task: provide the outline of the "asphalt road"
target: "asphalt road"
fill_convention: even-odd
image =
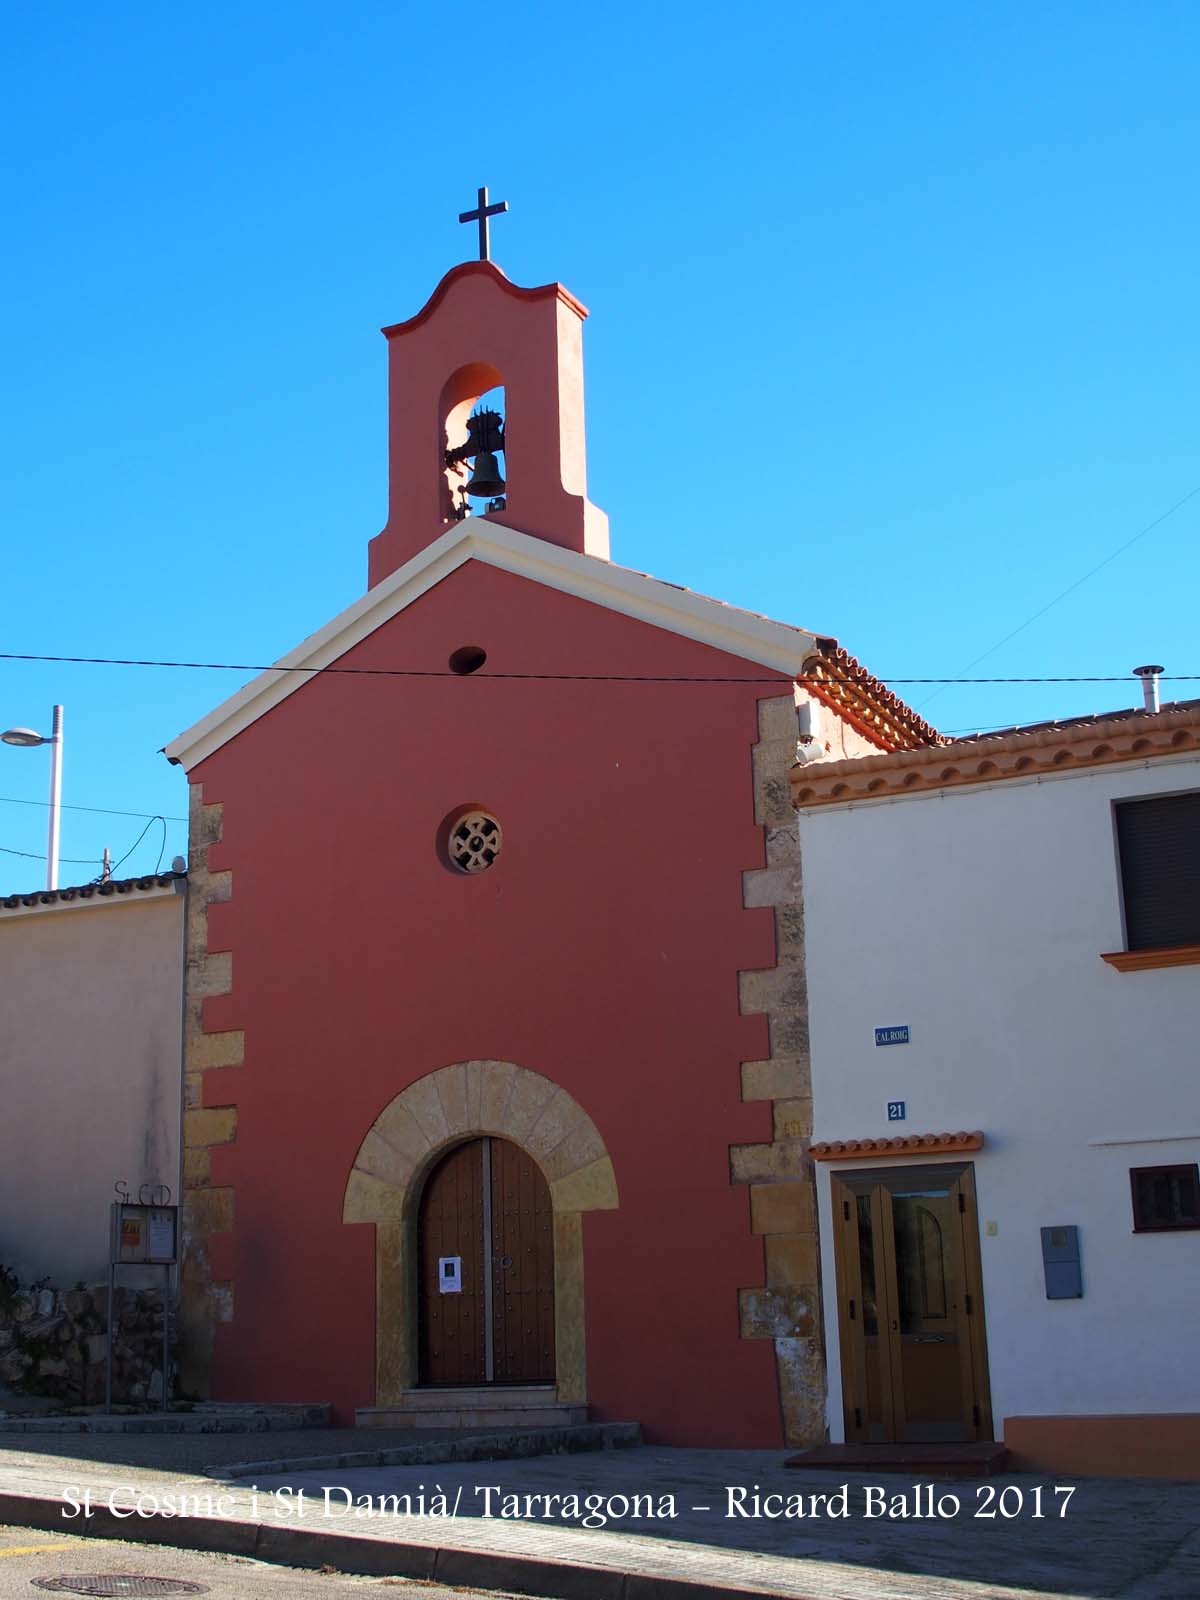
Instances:
[[[203,1585],[213,1600],[303,1600],[319,1596],[321,1600],[366,1600],[370,1594],[397,1596],[406,1590],[411,1600],[505,1600],[496,1595],[397,1578],[368,1578],[271,1565],[233,1556],[209,1555],[158,1546],[43,1534],[27,1528],[0,1526],[0,1600],[34,1600],[48,1592],[34,1587],[31,1579],[79,1574],[152,1576]]]

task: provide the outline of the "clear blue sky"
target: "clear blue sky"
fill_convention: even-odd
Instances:
[[[4,18],[3,289],[6,334],[0,424],[7,651],[269,662],[356,597],[385,504],[385,324],[412,314],[475,240],[455,219],[484,182],[513,209],[494,225],[494,257],[518,283],[565,282],[593,311],[586,332],[591,497],[610,513],[615,560],[837,637],[882,677],[953,675],[1200,483],[1197,319],[1200,13],[1191,3],[652,5],[466,7],[208,1],[204,6],[16,4]],[[0,726],[47,723],[54,700],[67,706],[66,802],[184,817],[186,780],[156,752],[244,680],[233,674],[0,663]],[[1147,659],[1197,674],[1198,497],[976,669],[1007,675],[1122,673]],[[899,689],[948,731],[1118,706],[1137,695],[1127,685]],[[92,860],[130,848],[141,821],[67,811],[62,853]],[[44,800],[48,755],[0,747],[0,796]],[[44,809],[0,803],[0,846],[44,851]],[[0,889],[38,887],[42,863],[1,855]],[[162,832],[156,825],[122,870],[152,870]],[[185,848],[184,825],[170,822],[164,859]],[[330,840],[313,859],[350,866]]]

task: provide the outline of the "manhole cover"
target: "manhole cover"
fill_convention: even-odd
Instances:
[[[100,1574],[96,1575],[70,1575],[31,1579],[33,1585],[47,1591],[97,1597],[140,1597],[201,1594],[210,1592],[206,1585],[178,1579],[126,1574]]]

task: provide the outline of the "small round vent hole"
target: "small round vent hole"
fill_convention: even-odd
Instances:
[[[452,866],[463,873],[474,874],[488,869],[494,862],[500,851],[502,840],[500,825],[494,816],[480,810],[474,810],[460,815],[452,822],[447,843],[447,855]]]
[[[448,664],[451,671],[458,675],[468,675],[478,671],[487,661],[487,652],[479,646],[469,645],[458,649],[451,654]]]

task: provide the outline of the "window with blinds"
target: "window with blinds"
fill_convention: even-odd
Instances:
[[[1134,1169],[1130,1171],[1135,1232],[1156,1232],[1183,1229],[1200,1230],[1200,1166],[1193,1164]]]
[[[1200,944],[1200,791],[1118,803],[1115,807],[1128,951]]]

